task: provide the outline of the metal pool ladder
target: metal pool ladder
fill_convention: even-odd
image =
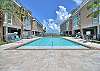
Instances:
[[[53,47],[53,41],[51,42],[52,44]]]

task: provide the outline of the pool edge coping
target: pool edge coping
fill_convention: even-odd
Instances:
[[[95,50],[100,50],[100,48],[99,48],[96,46],[91,46],[86,43],[88,43],[95,44],[91,42],[82,43],[84,42],[77,41],[79,40],[72,37],[63,37],[64,39],[77,43],[90,49],[95,49],[93,50],[97,49]],[[82,38],[81,40],[83,40]],[[97,45],[99,45],[98,43]],[[73,41],[73,39],[74,39],[74,40]],[[85,40],[84,39],[84,41],[85,41]]]

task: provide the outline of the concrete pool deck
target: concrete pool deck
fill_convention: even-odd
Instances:
[[[0,71],[100,71],[100,51],[98,50],[2,50],[4,51],[0,51]]]
[[[95,43],[91,42],[85,42],[85,43],[83,42],[87,40],[79,39],[80,38],[76,39],[72,37],[62,37],[68,40],[73,41],[80,44],[85,46],[91,49],[96,49],[100,50],[100,44]]]
[[[0,47],[0,71],[100,71],[100,50],[4,50],[4,49],[9,47],[9,46],[4,48],[2,47]]]
[[[5,49],[16,49],[16,48],[28,43],[32,42],[32,41],[42,38],[40,37],[35,37],[37,38],[27,39],[23,39],[19,41],[16,42],[3,45],[0,46],[0,48]]]

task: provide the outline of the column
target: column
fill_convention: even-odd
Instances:
[[[33,31],[34,37],[35,35],[35,31]]]
[[[97,28],[97,34],[100,34],[100,25],[98,25]]]
[[[5,40],[7,40],[8,30],[8,16],[7,18],[8,14],[9,13],[5,12],[5,18],[4,23],[5,25],[4,30],[4,34]]]
[[[0,11],[0,40],[3,40],[3,25],[4,19],[4,15],[2,11]]]

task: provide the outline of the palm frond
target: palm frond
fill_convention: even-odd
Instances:
[[[100,0],[96,0],[95,2],[90,2],[87,7],[88,10],[91,9],[99,8],[100,6]],[[100,12],[100,10],[97,10],[97,11],[90,13],[87,17],[87,18],[90,17],[97,17],[97,16]]]
[[[100,15],[100,10],[97,10],[97,11],[90,13],[87,17],[87,18],[91,17],[95,17],[94,18],[98,16],[99,13]]]

